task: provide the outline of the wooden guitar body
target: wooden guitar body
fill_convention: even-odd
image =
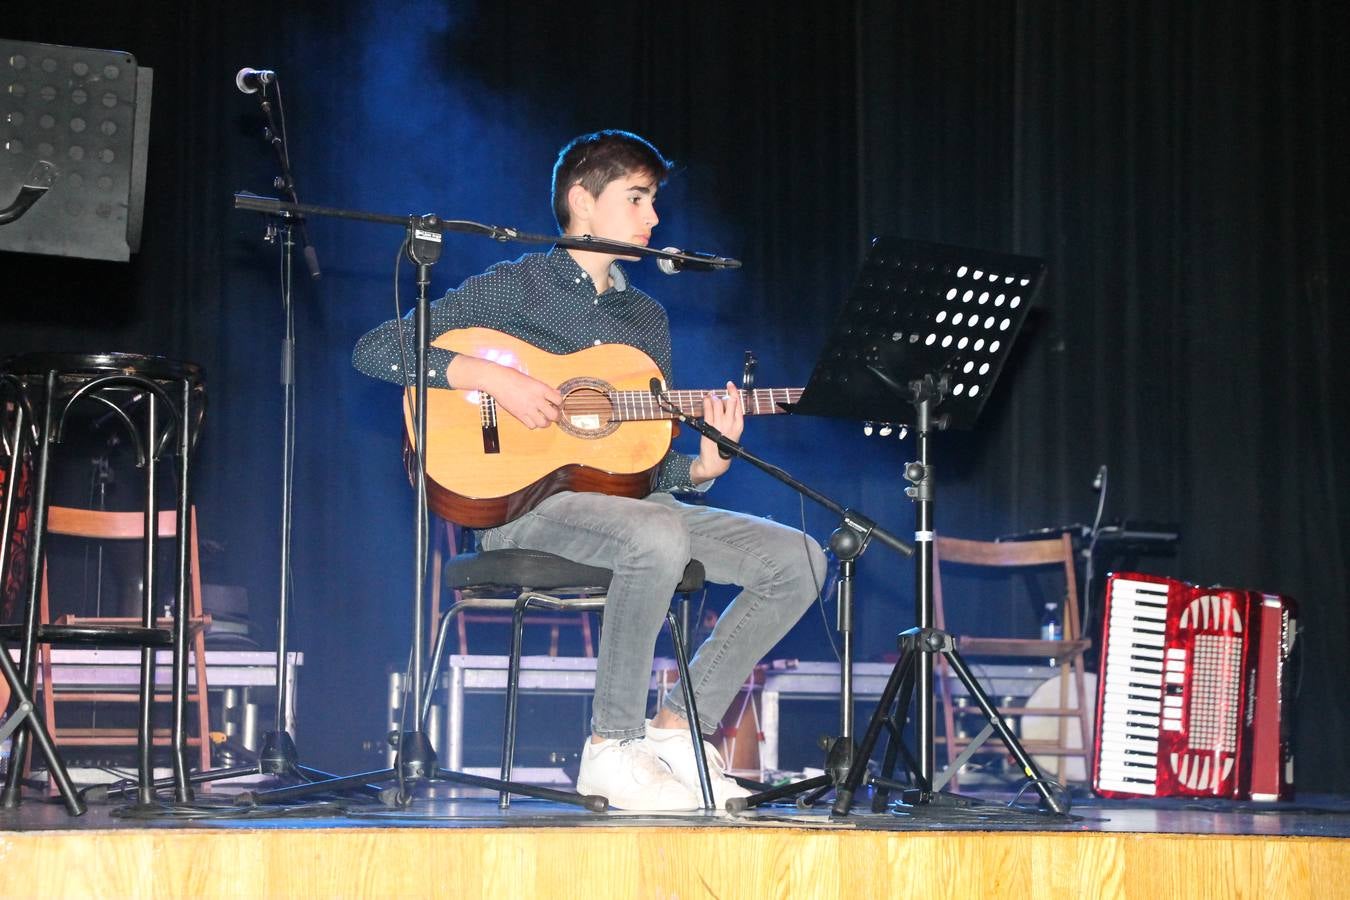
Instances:
[[[430,387],[427,396],[427,485],[429,506],[440,516],[468,527],[490,527],[514,520],[546,497],[565,490],[594,491],[630,497],[646,496],[654,485],[658,466],[672,443],[673,423],[668,418],[618,421],[620,413],[609,398],[613,391],[648,392],[651,378],[663,379],[659,369],[641,350],[622,344],[601,345],[566,355],[553,355],[515,338],[490,329],[476,328],[450,331],[431,342],[433,346],[477,356],[511,366],[558,388],[565,397],[559,424],[531,430],[479,392]],[[404,405],[406,437],[413,435],[412,411],[416,392],[409,389]]]
[[[517,518],[551,495],[570,489],[639,498],[653,491],[659,465],[672,444],[674,417],[702,417],[703,391],[666,391],[659,367],[639,349],[623,344],[598,345],[570,354],[552,354],[506,334],[486,328],[451,330],[433,340],[431,345],[513,367],[557,388],[563,396],[560,420],[547,427],[532,430],[498,407],[494,399],[479,392],[429,387],[427,397],[427,490],[430,509],[448,520],[473,528],[493,527]],[[745,415],[782,413],[801,396],[801,388],[740,390]],[[405,391],[405,461],[412,473],[415,390]],[[663,389],[659,399],[651,393],[654,379]]]

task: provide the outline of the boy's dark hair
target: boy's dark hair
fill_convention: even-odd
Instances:
[[[672,168],[672,163],[664,158],[654,145],[637,135],[623,130],[602,130],[575,138],[560,150],[553,171],[553,208],[559,228],[565,231],[570,221],[570,211],[567,196],[571,186],[578,183],[596,198],[612,180],[634,173],[650,174],[659,185],[664,183]]]

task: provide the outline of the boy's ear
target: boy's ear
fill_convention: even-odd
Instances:
[[[574,183],[567,192],[567,199],[573,222],[579,218],[589,220],[592,214],[595,202],[595,198],[579,183]]]

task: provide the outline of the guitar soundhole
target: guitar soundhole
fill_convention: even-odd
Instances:
[[[598,439],[612,434],[620,424],[614,415],[612,405],[609,397],[612,387],[599,379],[583,377],[569,380],[560,386],[559,390],[563,395],[562,411],[557,424],[566,434],[585,439]]]

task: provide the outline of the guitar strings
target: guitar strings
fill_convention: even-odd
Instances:
[[[636,417],[646,415],[653,419],[671,418],[670,414],[656,404],[655,399],[648,393],[638,390],[615,391],[603,394],[590,389],[582,389],[568,396],[564,402],[566,410],[576,414],[599,414],[617,411],[626,417]],[[800,397],[801,389],[786,389],[772,390],[764,389],[755,392],[747,404],[746,391],[741,391],[742,401],[748,412],[759,413],[761,394],[768,393],[769,410],[777,411],[778,402],[793,402]],[[687,415],[702,415],[702,392],[686,390],[666,392],[665,398]],[[773,396],[780,391],[784,394],[784,400],[780,401]]]

